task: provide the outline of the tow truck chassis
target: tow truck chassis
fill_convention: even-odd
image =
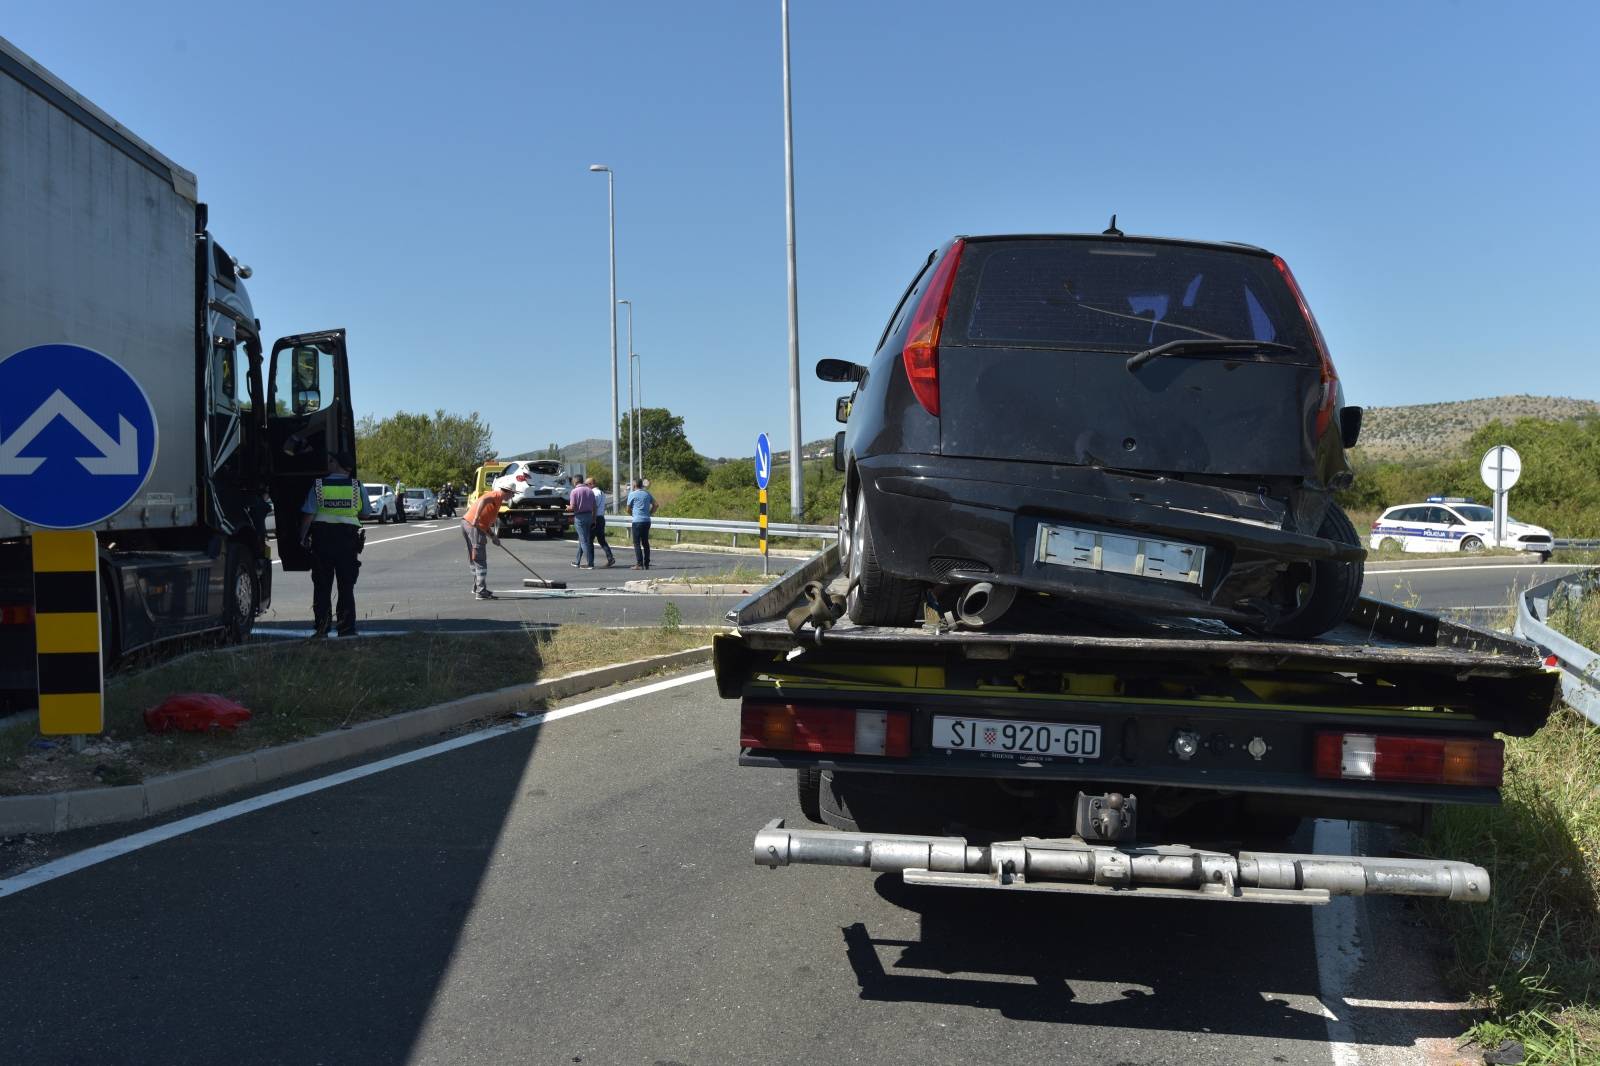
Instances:
[[[906,883],[933,886],[1265,903],[1326,904],[1332,896],[1393,895],[1433,897],[1456,902],[1486,902],[1491,889],[1488,871],[1471,864],[1447,860],[1294,854],[1241,851],[1237,855],[1173,845],[1090,844],[1079,838],[1021,840],[977,846],[963,838],[788,829],[776,818],[755,835],[754,862],[771,868],[799,864],[859,867],[902,875]]]

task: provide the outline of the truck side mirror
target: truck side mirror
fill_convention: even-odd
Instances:
[[[1363,408],[1353,406],[1342,408],[1340,412],[1340,424],[1342,441],[1345,448],[1351,448],[1355,447],[1359,438],[1363,416]]]
[[[836,401],[836,409],[835,413],[836,421],[840,423],[847,423],[850,414],[853,397],[853,393],[851,396],[839,397]]]
[[[846,468],[845,453],[845,431],[837,431],[834,437],[833,456],[834,469],[838,472],[844,472]]]

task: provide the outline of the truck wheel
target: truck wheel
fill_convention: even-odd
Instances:
[[[229,643],[241,643],[247,639],[253,627],[257,603],[256,583],[253,565],[253,555],[247,547],[236,546],[229,554],[224,603],[224,638]]]
[[[797,798],[802,813],[811,823],[824,824],[820,804],[821,770],[814,768],[801,768],[796,771],[797,785]]]
[[[1311,638],[1333,629],[1347,617],[1359,598],[1364,576],[1364,561],[1346,562],[1323,560],[1312,564],[1310,585],[1299,608],[1282,616],[1265,630],[1273,635],[1297,638]],[[1360,539],[1348,516],[1336,505],[1331,505],[1318,532],[1321,537],[1359,547]]]
[[[920,619],[921,588],[919,583],[888,574],[880,568],[866,505],[866,492],[857,493],[850,532],[851,564],[848,569],[852,585],[848,600],[849,617],[855,624],[902,627],[914,625]]]

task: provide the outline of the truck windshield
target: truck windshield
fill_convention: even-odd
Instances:
[[[1285,345],[1265,353],[1276,359],[1303,361],[1317,358],[1293,296],[1268,256],[1199,246],[1120,240],[1030,239],[970,242],[952,300],[952,343],[1134,352],[1181,340],[1247,340]]]

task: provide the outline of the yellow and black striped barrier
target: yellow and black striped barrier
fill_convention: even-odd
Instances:
[[[40,732],[44,734],[97,734],[103,731],[103,689],[97,539],[93,530],[42,530],[32,533],[32,545]]]
[[[764,558],[767,554],[768,548],[767,532],[768,524],[768,496],[766,488],[759,488],[759,515],[758,519],[759,527],[759,549]]]

